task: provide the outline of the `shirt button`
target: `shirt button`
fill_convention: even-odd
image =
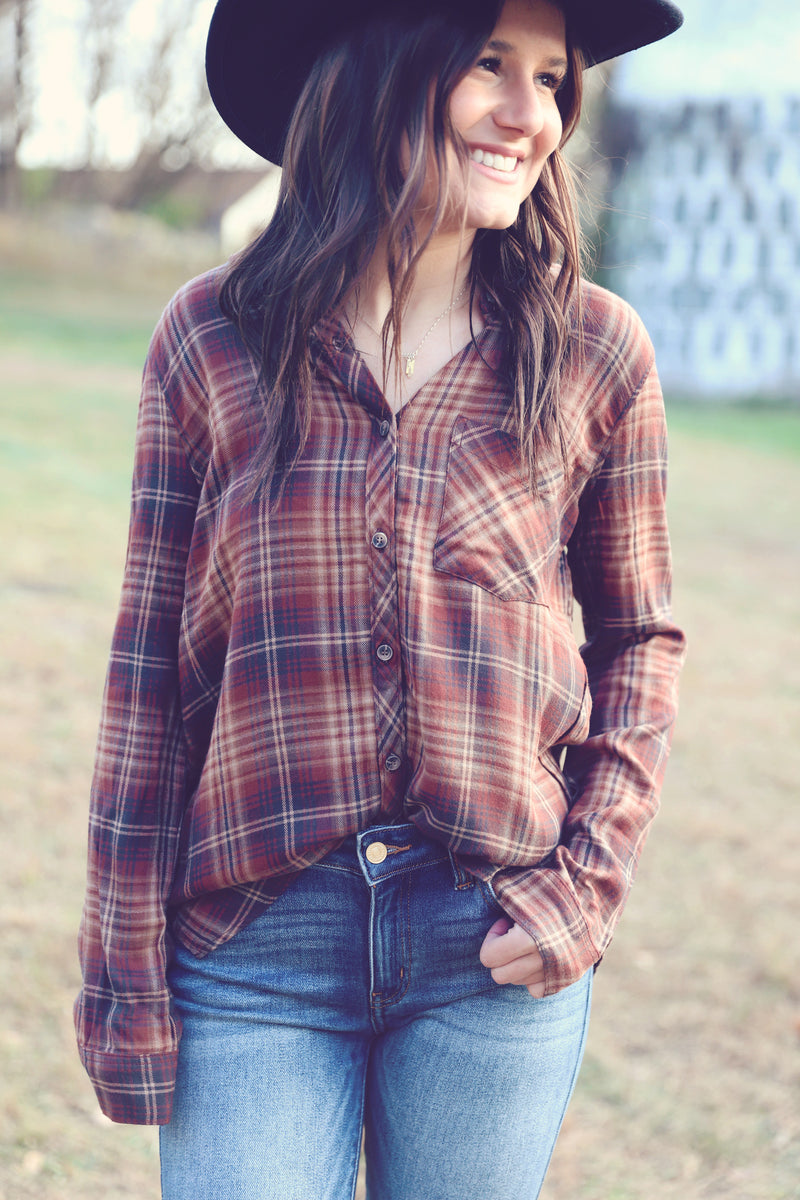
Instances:
[[[386,770],[390,772],[395,772],[401,767],[401,758],[395,754],[391,754],[386,758],[385,763]]]
[[[380,424],[379,429],[379,433],[382,438],[385,438],[389,434],[391,427],[391,423],[387,420],[383,420]]]
[[[393,648],[388,644],[382,644],[377,647],[377,657],[383,662],[388,662],[393,656]]]
[[[332,338],[332,344],[335,350],[339,352],[343,351],[345,344],[345,339],[341,335],[337,335]]]
[[[367,847],[365,852],[367,860],[372,864],[376,865],[381,863],[386,859],[388,852],[386,845],[383,842],[377,841],[372,843]]]
[[[388,537],[383,531],[378,531],[371,537],[372,544],[376,549],[383,550],[388,544]]]

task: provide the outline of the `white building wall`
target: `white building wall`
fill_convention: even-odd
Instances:
[[[281,175],[280,169],[274,165],[268,164],[264,175],[255,186],[237,201],[226,209],[221,219],[220,232],[221,247],[226,255],[231,255],[239,251],[264,229],[273,215],[277,201]]]
[[[680,102],[666,99],[638,107],[632,115],[637,132],[626,170],[612,197],[611,234],[605,255],[609,283],[638,309],[653,337],[664,387],[671,392],[726,398],[800,398],[800,96],[783,98]]]

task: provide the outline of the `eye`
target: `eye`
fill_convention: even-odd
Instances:
[[[477,61],[476,65],[478,69],[486,71],[492,74],[498,74],[501,67],[501,59],[497,56],[484,56]]]
[[[539,84],[556,95],[563,87],[566,81],[566,74],[544,72],[537,75],[536,79]]]

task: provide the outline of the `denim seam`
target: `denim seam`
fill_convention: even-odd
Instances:
[[[448,849],[448,855],[453,873],[455,890],[468,890],[474,886],[474,878],[467,873],[458,861],[454,853]]]
[[[583,1035],[573,1070],[569,1089],[566,1093],[562,1109],[561,1116],[557,1125],[550,1149],[551,1159],[570,1102],[573,1094],[581,1067],[586,1043],[592,993],[592,979],[591,969],[585,973],[589,975],[584,1002]],[[543,1178],[535,1200],[537,1200],[545,1181]]]
[[[318,868],[326,870],[330,870],[348,874],[357,878],[361,877],[362,872],[353,868],[337,864],[331,863],[323,860],[312,865],[307,869],[312,870]]]
[[[370,1009],[377,1015],[382,1015],[384,1011],[404,998],[410,986],[411,965],[409,956],[410,938],[410,889],[407,884],[402,890],[400,902],[404,911],[401,922],[402,936],[400,950],[401,963],[400,968],[402,982],[389,994],[376,990],[373,970],[374,958],[374,941],[372,937],[372,921],[370,921],[371,956],[370,967],[371,980],[370,999]]]
[[[381,874],[378,878],[374,879],[367,877],[367,882],[371,888],[376,886],[382,882],[404,874],[410,874],[426,868],[439,865],[447,861],[446,857],[441,857],[433,860],[429,860],[409,866],[404,867],[399,865],[396,869],[391,870]]]
[[[366,1096],[368,1065],[368,1058],[365,1057],[362,1064],[361,1075],[360,1102],[360,1116],[358,1127],[363,1132],[366,1110]],[[353,1164],[352,1181],[349,1200],[355,1200],[358,1181],[358,1174],[360,1163],[362,1139],[359,1135]]]

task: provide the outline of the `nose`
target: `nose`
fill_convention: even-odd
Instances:
[[[540,94],[534,81],[517,79],[508,83],[494,111],[494,119],[498,126],[506,130],[512,130],[526,137],[536,136],[544,126],[544,111]]]

